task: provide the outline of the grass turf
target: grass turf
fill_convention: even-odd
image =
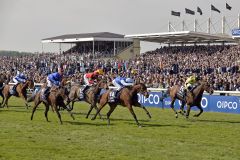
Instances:
[[[114,111],[111,117],[111,126],[107,127],[107,121],[98,118],[94,121],[85,118],[85,114],[88,109],[88,105],[81,103],[76,103],[74,110],[76,120],[72,120],[66,111],[61,111],[63,125],[59,124],[56,113],[49,110],[49,118],[50,122],[46,122],[44,115],[44,107],[41,105],[35,113],[33,121],[30,120],[31,113],[31,109],[26,110],[21,100],[12,98],[9,103],[9,109],[5,108],[0,108],[0,159],[42,159],[55,159],[59,160],[74,159],[111,159],[117,160],[128,159],[139,159],[184,160],[188,159],[221,160],[225,159],[236,160],[240,160],[240,135],[240,115],[233,114],[213,113],[208,113],[204,112],[199,118],[192,118],[193,112],[191,112],[191,118],[188,120],[181,116],[177,120],[170,109],[148,108],[153,118],[149,120],[143,109],[134,108],[136,114],[143,127],[139,129],[127,108],[119,107]],[[106,106],[102,113],[105,114],[110,107]]]

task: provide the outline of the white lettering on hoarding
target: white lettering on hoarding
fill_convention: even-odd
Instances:
[[[220,108],[224,109],[229,108],[227,109],[232,109],[236,110],[238,107],[238,106],[237,102],[232,102],[222,101],[218,101],[217,104],[217,108],[222,109]]]

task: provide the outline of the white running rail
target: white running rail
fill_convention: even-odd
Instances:
[[[223,93],[222,94],[240,95],[240,91],[226,91],[214,90],[214,94],[218,93],[217,94]],[[167,89],[159,88],[148,88],[149,91],[153,91],[158,92],[167,91]],[[33,85],[37,86],[41,86],[44,84],[40,83],[36,83]],[[116,87],[110,87],[108,88],[116,89]],[[10,83],[9,84],[13,85],[16,83]]]

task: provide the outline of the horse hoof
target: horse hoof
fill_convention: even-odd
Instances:
[[[148,115],[148,116],[151,120],[152,116],[149,114]]]
[[[140,125],[137,126],[140,128],[142,128],[142,126]]]
[[[199,116],[195,114],[194,116],[193,114],[193,117],[197,117]]]
[[[178,114],[177,115],[176,113],[175,118],[178,118]]]
[[[91,120],[95,120],[94,116],[92,119],[91,117]]]

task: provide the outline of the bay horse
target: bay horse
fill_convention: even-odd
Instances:
[[[99,95],[101,90],[104,89],[108,89],[108,85],[106,80],[101,80],[95,85],[91,86],[87,89],[86,90],[84,94],[85,94],[84,99],[84,101],[90,104],[90,108],[86,116],[86,118],[88,118],[93,108],[96,108],[94,109],[98,110],[97,105],[98,99],[97,95]],[[80,95],[80,91],[81,87],[78,85],[73,85],[70,90],[69,97],[71,103],[72,101],[72,105],[71,109],[73,109],[74,103],[75,102],[78,100],[79,100]],[[102,118],[101,114],[99,114],[100,118]]]
[[[71,114],[71,109],[66,105],[64,105],[69,103],[68,92],[66,88],[64,87],[53,87],[50,91],[49,95],[47,99],[48,104],[44,102],[41,97],[42,92],[41,91],[43,88],[40,89],[32,99],[34,100],[34,106],[32,111],[31,120],[33,120],[33,116],[36,110],[36,109],[39,105],[39,104],[43,102],[45,106],[45,117],[48,122],[48,118],[49,104],[54,112],[55,111],[57,115],[61,125],[62,123],[61,116],[59,112],[59,108],[61,107],[67,110],[70,115],[74,121],[74,119],[75,119],[72,113]]]
[[[24,99],[27,109],[28,109],[29,105],[27,101],[27,89],[32,89],[34,88],[34,84],[33,80],[29,79],[24,83],[19,83],[16,88],[16,94],[13,96],[19,97],[23,99]],[[8,109],[8,102],[9,98],[13,95],[10,94],[10,85],[8,84],[6,85],[5,85],[2,91],[4,101],[3,99],[3,102],[2,107],[6,106]]]
[[[185,104],[187,104],[187,111],[185,116],[186,116],[187,119],[190,113],[191,107],[196,106],[200,111],[199,113],[194,115],[194,117],[197,117],[201,115],[203,111],[203,109],[201,105],[201,101],[203,94],[204,91],[208,92],[209,94],[213,94],[214,91],[210,84],[208,82],[202,81],[203,82],[198,82],[199,84],[193,90],[191,94],[189,90],[187,90],[187,94],[185,99],[182,99],[184,98],[177,93],[179,92],[181,87],[180,85],[176,85],[170,88],[168,91],[170,95],[171,99],[171,105],[170,105],[172,109],[175,113],[175,117],[178,118],[178,114],[176,110],[174,108],[174,103],[176,99],[178,99],[182,102],[179,113],[183,114],[185,113],[184,108]]]
[[[151,118],[150,114],[146,109],[145,107],[141,105],[138,101],[138,95],[136,94],[140,93],[146,97],[147,99],[149,96],[149,92],[148,94],[147,88],[142,82],[131,87],[126,87],[121,90],[119,94],[119,99],[115,102],[109,102],[109,96],[111,92],[111,90],[109,90],[101,96],[99,104],[99,108],[98,108],[97,112],[92,119],[93,120],[95,120],[98,114],[107,103],[110,107],[110,109],[107,114],[108,125],[110,125],[110,116],[111,114],[115,109],[117,105],[121,105],[128,108],[134,119],[136,123],[139,127],[141,127],[140,123],[139,123],[132,107],[133,106],[140,107],[144,109],[150,118]]]
[[[8,84],[10,80],[10,76],[6,74],[2,73],[0,73],[0,95],[2,98],[2,103],[1,102],[0,107],[3,102],[4,101],[4,97],[2,91],[4,87],[4,85]]]

